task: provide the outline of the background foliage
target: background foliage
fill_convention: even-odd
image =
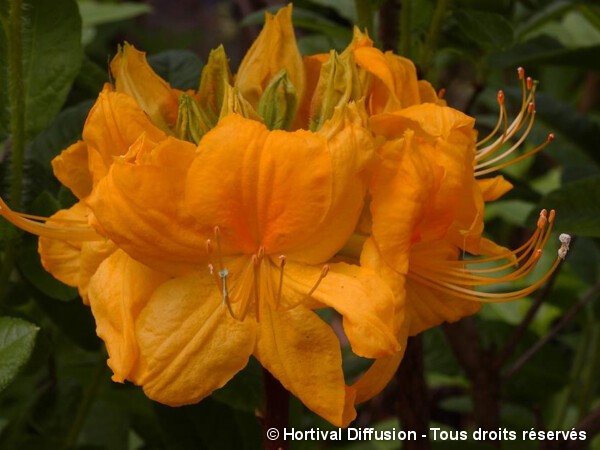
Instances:
[[[489,428],[567,430],[573,427],[587,431],[590,439],[577,448],[600,449],[600,374],[600,247],[600,121],[600,8],[596,2],[557,0],[500,0],[488,3],[475,0],[297,0],[293,13],[302,52],[311,53],[345,48],[351,37],[353,23],[368,28],[379,46],[413,58],[423,76],[445,90],[449,104],[476,117],[482,134],[496,121],[496,90],[504,88],[515,115],[520,92],[515,68],[522,65],[539,82],[536,125],[527,145],[536,146],[553,130],[557,139],[542,153],[503,171],[517,188],[487,209],[486,229],[499,243],[516,248],[533,229],[537,212],[541,207],[558,210],[556,229],[577,236],[568,259],[536,297],[509,304],[487,305],[477,317],[428,331],[413,341],[397,378],[382,395],[360,408],[357,426],[393,427],[459,429]],[[137,387],[112,383],[89,309],[82,304],[75,290],[58,283],[40,267],[36,240],[0,220],[0,449],[111,449],[260,449],[263,437],[255,413],[262,408],[262,383],[258,364],[254,362],[223,389],[198,405],[173,409],[149,401]],[[278,2],[205,0],[128,2],[89,0],[23,0],[20,23],[9,20],[11,0],[0,0],[0,191],[25,211],[46,216],[73,203],[74,197],[53,178],[49,161],[79,136],[86,116],[103,83],[108,81],[108,63],[119,42],[127,40],[148,52],[152,66],[176,88],[196,88],[203,60],[211,49],[223,41],[234,68],[258,31],[266,8],[276,9]],[[344,443],[295,442],[291,448],[395,449],[398,442]],[[22,73],[15,86],[8,71],[14,33],[22,27]],[[324,422],[293,401],[290,426],[329,428]],[[431,441],[408,445],[403,448],[493,448],[501,443]],[[504,442],[506,448],[562,448],[555,442]],[[346,359],[349,379],[364,368],[360,361]],[[23,136],[14,133],[15,114],[23,118]],[[13,93],[24,92],[21,106]],[[553,251],[539,269],[548,268]],[[23,156],[11,149],[24,148]]]

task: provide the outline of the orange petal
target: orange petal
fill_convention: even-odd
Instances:
[[[182,205],[186,174],[195,153],[194,144],[169,137],[156,145],[143,136],[131,148],[129,152],[113,164],[109,173],[98,185],[88,200],[90,207],[94,212],[97,222],[107,236],[132,256],[145,264],[160,270],[175,271],[173,267],[167,268],[167,264],[174,261],[187,264],[204,260],[207,256],[205,248],[207,235],[212,230],[198,230],[193,218]]]
[[[382,148],[383,153],[389,155],[374,173],[371,191],[372,235],[384,260],[395,270],[401,273],[407,273],[410,247],[413,241],[419,239],[420,226],[425,209],[430,201],[442,175],[438,167],[430,161],[427,153],[430,147],[418,145],[412,132],[407,132],[404,138],[387,142]]]
[[[405,344],[401,351],[387,357],[375,360],[369,368],[351,387],[356,389],[356,404],[362,403],[371,399],[380,393],[388,384],[395,374],[403,358],[405,349]]]
[[[116,90],[133,97],[139,106],[148,114],[155,125],[167,133],[175,126],[179,106],[178,97],[169,84],[157,75],[147,63],[145,53],[137,50],[130,44],[125,43],[111,62],[111,71],[116,80]]]
[[[390,138],[400,136],[407,130],[414,130],[414,147],[430,149],[425,153],[432,165],[437,166],[443,173],[437,192],[430,196],[424,204],[423,217],[419,227],[419,233],[422,240],[434,240],[442,238],[448,233],[449,228],[452,224],[456,231],[456,244],[461,246],[466,239],[469,247],[474,246],[483,228],[483,203],[480,192],[473,175],[473,163],[475,152],[475,133],[473,129],[474,119],[450,108],[428,103],[407,108],[392,114],[382,114],[372,118],[372,126],[375,132]]]
[[[406,283],[406,313],[410,318],[410,325],[409,334],[412,336],[445,322],[451,323],[476,313],[480,310],[480,303],[461,299],[450,296],[446,293],[439,292],[412,279],[409,274]],[[421,266],[432,265],[439,261],[452,260],[457,260],[459,255],[457,248],[445,242],[418,243],[413,248],[411,254],[411,261],[419,261]]]
[[[80,140],[66,149],[60,154],[52,160],[52,167],[55,175],[58,180],[72,191],[74,195],[80,199],[85,198],[92,191],[92,179],[88,165],[88,149],[86,143]]]
[[[137,262],[120,250],[118,250],[102,263],[90,281],[88,292],[91,307],[97,326],[96,331],[99,337],[105,342],[109,356],[107,363],[114,373],[113,380],[120,382],[131,378],[138,363],[139,351],[137,339],[135,333],[135,322],[143,307],[149,300],[152,294],[168,277]]]
[[[95,183],[107,174],[108,168],[112,165],[114,156],[124,155],[132,145],[144,132],[149,139],[158,142],[166,138],[166,134],[154,125],[130,96],[117,92],[112,92],[108,84],[101,93],[89,114],[83,129],[83,140],[88,146],[90,153],[90,169]]]
[[[43,267],[56,278],[67,285],[77,287],[84,303],[87,303],[87,287],[89,280],[103,260],[109,256],[114,250],[114,244],[107,240],[102,240],[99,235],[97,241],[69,241],[40,237],[38,247]],[[90,214],[89,209],[82,201],[67,209],[61,210],[49,218],[46,224],[58,226],[75,221],[86,223]]]
[[[318,135],[305,131],[290,132],[278,131],[269,132],[263,124],[232,115],[220,121],[219,125],[204,136],[198,148],[198,153],[189,170],[186,194],[186,207],[201,225],[211,228],[217,226],[221,228],[223,252],[252,254],[262,246],[267,254],[289,253],[300,246],[318,231],[330,207],[333,186],[330,150],[325,139]],[[336,252],[328,242],[321,242],[327,252]]]
[[[165,283],[155,291],[137,320],[136,329],[141,359],[139,369],[133,380],[136,384],[142,385],[149,398],[173,406],[195,403],[227,383],[237,372],[245,367],[255,345],[256,325],[253,320],[238,321],[232,318],[221,299],[221,295],[211,276],[196,274],[188,277],[174,279]]]
[[[406,301],[407,315],[411,316],[409,335],[413,336],[441,324],[445,322],[452,323],[478,312],[481,307],[480,303],[448,296],[448,294],[436,291],[413,280],[409,276],[406,284],[407,294],[407,303]]]
[[[377,358],[390,355],[399,350],[400,346],[395,335],[395,310],[396,306],[393,293],[387,285],[376,273],[364,268],[343,263],[329,264],[329,271],[319,284],[312,297],[323,304],[332,307],[342,315],[344,331],[352,346],[353,352],[359,356],[370,358]],[[285,265],[282,300],[283,304],[306,299],[310,290],[320,276],[321,268],[290,262]]]
[[[284,68],[295,89],[299,99],[303,98],[306,82],[303,61],[298,49],[292,24],[292,4],[280,9],[275,16],[266,12],[265,24],[260,34],[248,51],[241,63],[237,73],[235,85],[239,88],[243,96],[255,109],[265,89],[272,77]]]
[[[331,159],[332,187],[331,203],[328,211],[318,230],[312,235],[305,234],[301,249],[287,252],[287,256],[294,260],[312,264],[317,264],[327,260],[344,245],[353,232],[364,209],[364,202],[367,186],[367,177],[366,168],[370,166],[376,155],[373,141],[370,133],[362,126],[363,120],[360,109],[357,105],[352,104],[335,111],[333,117],[323,125],[317,134],[327,136],[329,153]]]
[[[356,415],[354,408],[354,391],[346,388],[341,365],[342,361],[339,341],[330,327],[314,313],[300,306],[286,311],[274,311],[268,302],[260,302],[260,311],[259,332],[255,351],[255,355],[262,365],[278,379],[284,387],[296,396],[310,409],[336,426],[346,427]]]
[[[488,202],[496,200],[512,189],[513,185],[508,181],[501,175],[492,178],[476,179],[482,192],[484,202]]]

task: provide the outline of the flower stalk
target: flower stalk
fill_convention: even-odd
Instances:
[[[8,95],[10,115],[11,153],[11,170],[12,176],[10,186],[10,202],[15,209],[21,209],[22,200],[23,168],[25,141],[25,91],[23,79],[22,34],[22,13],[23,9],[22,0],[11,0],[9,4],[9,19],[7,24],[3,22],[3,29],[6,33],[8,56]],[[8,240],[6,245],[0,273],[0,299],[4,296],[6,286],[14,265],[16,251],[14,238]]]
[[[265,405],[263,421],[263,432],[264,446],[265,450],[285,450],[289,448],[289,441],[284,439],[284,429],[288,428],[289,416],[289,393],[273,375],[267,370],[263,368],[263,376],[265,391]],[[277,430],[278,434],[271,430]]]

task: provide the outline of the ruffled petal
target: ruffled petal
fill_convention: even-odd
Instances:
[[[59,181],[73,192],[77,198],[82,199],[89,195],[92,189],[92,179],[89,168],[88,157],[88,149],[86,143],[80,140],[66,149],[51,161],[54,174]]]
[[[145,111],[155,125],[167,133],[176,125],[179,102],[176,93],[167,82],[157,75],[148,64],[144,53],[135,49],[132,45],[125,43],[111,62],[111,71],[116,80],[116,91],[124,93],[134,98],[141,109]]]
[[[143,111],[130,96],[117,92],[113,92],[110,86],[106,85],[89,114],[83,129],[83,140],[88,146],[90,152],[89,159],[90,169],[95,184],[105,176],[115,157],[125,154],[133,143],[144,133],[148,139],[158,142],[166,138],[166,134],[154,125]]]
[[[501,197],[513,188],[513,184],[508,181],[501,175],[499,175],[492,178],[476,179],[482,194],[484,202],[490,202],[496,200]]]
[[[332,184],[331,203],[326,216],[314,234],[304,236],[301,248],[295,251],[289,250],[287,254],[292,259],[310,264],[318,264],[331,258],[346,242],[355,229],[364,208],[364,200],[367,188],[367,170],[376,156],[374,142],[369,132],[362,125],[363,121],[359,105],[352,104],[336,110],[332,118],[324,124],[318,133],[328,139],[328,148],[331,160]]]
[[[285,388],[296,396],[310,409],[336,426],[346,427],[356,415],[354,408],[355,391],[346,387],[344,379],[339,341],[330,327],[315,314],[301,306],[285,311],[274,311],[268,302],[260,302],[260,311],[259,332],[255,351],[255,355],[262,365],[278,379]]]
[[[332,307],[342,315],[344,331],[351,344],[353,352],[361,357],[376,358],[390,355],[400,350],[400,345],[395,335],[396,306],[393,293],[386,283],[374,272],[364,268],[344,263],[329,264],[329,270],[311,296],[324,305]],[[297,303],[306,298],[320,276],[321,268],[291,262],[285,265],[282,301],[284,305]]]
[[[420,283],[411,277],[409,272],[406,282],[406,303],[407,315],[411,317],[409,333],[412,336],[445,322],[451,323],[478,312],[481,306],[479,302],[465,300],[440,292]],[[459,250],[454,246],[446,242],[419,243],[413,246],[411,253],[411,262],[422,267],[435,267],[436,263],[451,260],[458,260]]]
[[[281,131],[269,132],[264,125],[233,114],[221,121],[217,127],[205,135],[198,148],[198,153],[189,170],[186,193],[186,206],[198,222],[210,228],[220,226],[223,254],[240,253],[252,254],[262,246],[267,254],[290,253],[295,248],[301,248],[304,241],[318,231],[326,216],[332,201],[332,172],[330,151],[326,139],[308,131],[287,132]],[[327,242],[322,242],[329,252],[335,252]]]
[[[409,276],[406,283],[407,297],[406,308],[407,306],[407,315],[411,316],[409,335],[413,336],[441,324],[445,322],[452,323],[478,312],[481,307],[480,303],[449,296],[448,294],[439,292],[432,289],[413,280]]]
[[[454,243],[471,249],[476,247],[483,228],[483,202],[480,190],[473,176],[473,163],[475,152],[475,133],[473,129],[474,119],[451,108],[439,106],[431,103],[426,103],[401,110],[392,114],[382,114],[372,118],[372,127],[375,132],[392,139],[402,135],[407,130],[414,131],[414,145],[426,150],[426,157],[430,159],[431,164],[438,167],[443,173],[438,190],[424,203],[422,219],[419,228],[421,240],[430,241],[444,238],[452,227]]]
[[[134,260],[119,249],[102,263],[90,281],[88,291],[90,305],[97,325],[96,330],[99,337],[105,342],[109,357],[107,362],[113,373],[113,380],[120,382],[132,378],[138,364],[139,352],[138,343],[135,333],[135,322],[145,304],[149,301],[151,295],[168,277],[161,273],[152,270]]]
[[[292,4],[280,9],[276,15],[266,13],[265,24],[260,34],[246,54],[239,67],[235,84],[239,89],[243,96],[256,109],[264,90],[273,76],[285,68],[288,77],[294,86],[299,99],[303,97],[306,83],[303,61],[298,49],[292,24]]]
[[[384,161],[374,172],[370,191],[372,199],[370,207],[372,215],[372,235],[377,244],[383,258],[392,268],[400,273],[407,273],[410,248],[412,242],[421,239],[423,216],[430,201],[439,185],[443,173],[428,157],[429,146],[418,145],[412,131],[407,131],[402,139],[398,139],[386,142],[382,148]]]
[[[88,200],[99,226],[107,236],[132,256],[145,264],[160,270],[176,271],[177,264],[167,269],[169,263],[193,264],[206,259],[206,240],[209,230],[198,229],[191,213],[182,205],[187,171],[195,154],[195,147],[190,143],[172,138],[168,138],[157,144],[142,136],[124,157],[116,160],[109,173],[98,185]]]
[[[115,248],[113,243],[98,236],[98,240],[92,241],[84,241],[78,240],[70,241],[40,237],[38,244],[38,249],[43,267],[56,278],[67,285],[77,287],[84,303],[88,304],[87,293],[87,287],[90,279],[102,261],[112,254]],[[90,214],[89,209],[82,201],[67,209],[61,210],[49,218],[46,224],[58,226],[74,222],[86,223]]]
[[[375,360],[369,368],[351,387],[356,390],[356,405],[368,401],[380,393],[388,384],[395,374],[404,356],[405,345],[401,351],[387,357]]]
[[[236,373],[245,367],[255,345],[256,323],[252,320],[239,321],[232,319],[211,276],[196,275],[174,279],[165,283],[155,291],[137,320],[136,333],[140,349],[140,366],[133,380],[136,384],[142,385],[147,396],[159,402],[173,406],[196,403],[227,383]]]

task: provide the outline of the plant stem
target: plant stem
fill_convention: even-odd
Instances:
[[[482,347],[479,332],[472,318],[465,318],[458,322],[443,325],[443,331],[457,360],[463,368],[471,384],[474,409],[474,419],[476,426],[485,430],[497,430],[500,423],[500,377],[492,363],[494,355],[493,351]],[[491,445],[499,446],[499,441],[490,441]]]
[[[516,347],[525,334],[526,331],[538,312],[547,296],[549,295],[552,290],[554,283],[562,265],[562,262],[557,269],[552,274],[542,290],[538,295],[529,309],[521,322],[511,335],[496,359],[495,363],[496,369],[501,369],[509,358],[513,353]]]
[[[366,28],[370,35],[374,38],[375,34],[373,20],[373,16],[371,7],[370,0],[355,0],[355,5],[359,22],[358,26],[362,29]]]
[[[433,55],[437,48],[442,25],[450,0],[438,0],[435,8],[430,26],[421,56],[421,69],[426,78],[433,59]]]
[[[559,333],[565,325],[567,325],[571,320],[583,306],[600,294],[600,283],[598,283],[585,293],[577,303],[570,308],[559,323],[545,336],[537,342],[517,360],[511,368],[503,374],[503,378],[508,378],[513,375],[525,365],[542,347]]]
[[[404,442],[403,450],[429,450],[432,446],[427,438],[420,438],[424,435],[427,436],[429,431],[429,420],[430,416],[429,405],[429,394],[424,375],[423,350],[420,336],[409,337],[404,357],[396,375],[399,393],[398,412],[400,422],[405,430],[416,431],[417,440]]]
[[[25,98],[23,78],[22,39],[22,0],[10,0],[10,13],[8,37],[8,78],[9,88],[8,93],[11,122],[10,126],[11,132],[12,156],[10,198],[12,208],[17,210],[21,208],[22,196],[23,165],[25,142]]]
[[[410,29],[411,7],[411,0],[401,0],[400,23],[400,32],[399,53],[404,56],[410,58],[411,43],[410,40]]]
[[[22,41],[22,12],[23,8],[21,0],[10,0],[9,7],[9,22],[2,21],[2,26],[7,38],[8,68],[8,100],[10,113],[11,155],[10,205],[16,210],[22,209],[23,166],[25,143],[25,92],[23,80]],[[2,267],[0,271],[0,300],[6,293],[8,284],[16,259],[16,240],[18,236],[13,235],[7,242],[2,260]]]
[[[263,376],[265,391],[265,408],[262,425],[263,427],[263,441],[265,450],[288,450],[290,441],[284,440],[284,429],[288,427],[289,417],[289,393],[273,375],[267,370],[263,368]],[[272,429],[277,431],[277,437],[273,439]]]

